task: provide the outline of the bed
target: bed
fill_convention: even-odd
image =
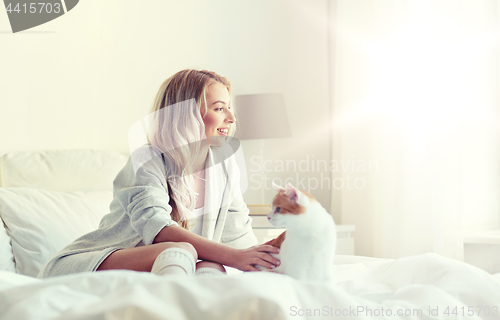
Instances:
[[[36,278],[38,271],[49,258],[72,240],[96,227],[103,215],[107,213],[112,197],[112,181],[127,160],[127,156],[111,151],[80,150],[7,153],[0,157],[0,260],[0,319],[239,319],[359,319],[363,318],[388,319],[500,319],[500,276],[490,274],[476,267],[431,253],[392,260],[355,256],[337,255],[332,269],[333,279],[330,283],[311,281],[298,281],[284,275],[261,272],[242,273],[231,269],[228,276],[198,277],[183,279],[161,277],[151,274],[123,270],[76,274],[41,280]]]

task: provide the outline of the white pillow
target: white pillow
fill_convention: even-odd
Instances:
[[[2,220],[0,220],[0,270],[7,271],[15,272],[14,256],[13,255],[12,248],[9,237],[4,227],[4,224]]]
[[[80,236],[96,229],[103,215],[109,213],[109,205],[112,199],[112,191],[106,190],[63,192],[51,191],[29,188],[14,187],[12,188],[0,188],[0,216],[4,220],[8,234],[11,238],[16,272],[26,275],[36,277],[43,265],[53,256],[64,247]]]

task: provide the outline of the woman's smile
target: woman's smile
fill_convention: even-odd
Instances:
[[[229,127],[225,127],[227,128],[219,128],[216,130],[220,133],[219,134],[226,136],[228,135]]]

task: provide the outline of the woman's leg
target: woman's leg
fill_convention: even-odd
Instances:
[[[220,264],[215,262],[205,261],[201,261],[196,264],[196,274],[197,276],[206,275],[219,275],[226,274],[226,271],[223,265]]]
[[[137,271],[150,272],[156,259],[161,253],[170,248],[179,248],[184,250],[193,256],[195,262],[197,258],[197,253],[194,247],[190,243],[182,242],[167,242],[163,243],[158,243],[150,245],[131,248],[118,250],[109,255],[100,265],[97,269],[98,270],[124,269]]]

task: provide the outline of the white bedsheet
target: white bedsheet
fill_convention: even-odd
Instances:
[[[127,271],[110,271],[79,274],[42,280],[0,271],[0,319],[176,319],[365,319],[500,319],[500,279],[470,265],[432,254],[418,256],[392,260],[339,256],[333,269],[335,280],[330,283],[294,280],[287,276],[262,272],[257,272],[206,278],[199,277],[179,279],[160,277],[152,274]],[[398,316],[398,310],[404,315]],[[466,315],[472,312],[473,316]]]

